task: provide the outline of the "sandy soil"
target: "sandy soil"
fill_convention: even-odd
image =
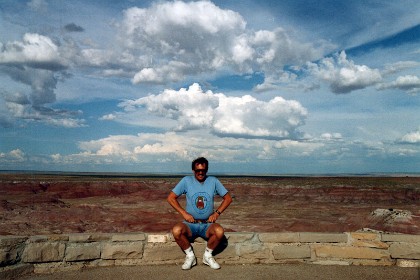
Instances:
[[[320,232],[340,232],[366,229],[413,234],[420,234],[420,177],[218,177],[229,190],[234,198],[233,203],[218,220],[227,231],[246,232],[290,232],[297,231]],[[26,174],[1,174],[0,179],[0,234],[25,235],[84,232],[145,232],[164,233],[169,232],[171,227],[183,218],[166,203],[167,196],[180,177],[101,176],[97,175],[85,176]],[[222,200],[217,199],[217,205]]]

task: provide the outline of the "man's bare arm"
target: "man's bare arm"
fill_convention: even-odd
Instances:
[[[221,204],[217,209],[217,212],[218,210],[221,214],[231,203],[232,201],[232,198],[229,192],[224,196],[223,195],[223,200]],[[208,219],[209,222],[216,222],[216,221],[220,215],[216,212],[214,212]]]
[[[232,198],[229,192],[223,197],[223,200],[221,204],[218,208],[217,210],[220,212],[222,212],[231,204],[232,200]]]
[[[178,212],[180,213],[187,222],[194,222],[194,217],[187,212],[179,203],[177,199],[178,197],[174,192],[170,192],[170,193],[167,198],[168,203]]]

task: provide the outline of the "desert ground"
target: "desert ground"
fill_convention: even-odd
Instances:
[[[230,232],[342,232],[362,230],[371,230],[412,234],[420,234],[420,177],[395,176],[391,177],[354,176],[348,177],[301,177],[283,176],[275,177],[221,176],[219,178],[233,196],[233,203],[221,216],[218,221]],[[155,176],[87,174],[23,174],[0,174],[0,235],[34,235],[43,234],[111,232],[134,232],[167,233],[175,223],[183,219],[166,201],[166,197],[181,177],[177,176]],[[221,199],[217,197],[215,205],[220,204]],[[181,197],[181,205],[186,201]]]

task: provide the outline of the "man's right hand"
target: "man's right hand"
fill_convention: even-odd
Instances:
[[[179,203],[177,199],[179,197],[174,192],[170,192],[167,199],[168,203],[177,211],[182,215],[185,221],[192,223],[195,221],[194,217],[184,210]]]
[[[193,216],[186,212],[185,211],[185,215],[184,213],[183,216],[184,220],[190,223],[193,223],[195,220]]]

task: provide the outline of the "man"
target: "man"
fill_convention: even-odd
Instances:
[[[183,216],[184,221],[175,225],[172,230],[176,242],[185,253],[186,257],[182,269],[187,270],[196,265],[196,258],[190,243],[199,236],[208,241],[203,258],[203,263],[210,266],[213,269],[219,269],[220,265],[214,260],[213,251],[218,245],[224,236],[224,230],[222,226],[215,222],[232,201],[232,197],[218,179],[212,176],[207,176],[208,166],[208,162],[206,158],[201,157],[196,159],[192,162],[192,169],[195,176],[186,176],[174,187],[167,200],[171,206]],[[214,197],[216,194],[224,198],[221,204],[214,213]],[[184,209],[179,203],[177,199],[182,194],[186,194],[186,208]]]

